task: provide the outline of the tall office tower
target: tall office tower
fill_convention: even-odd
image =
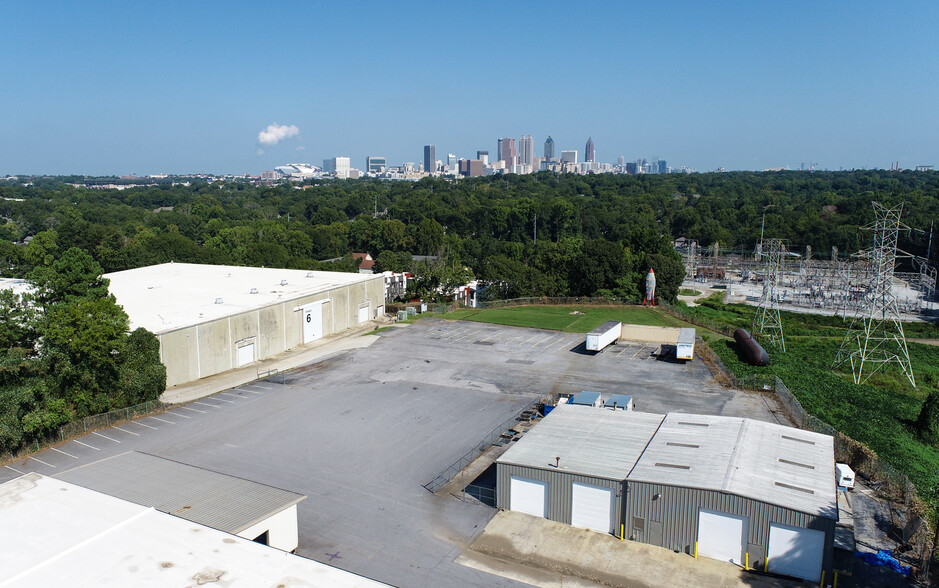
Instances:
[[[625,159],[623,155],[620,155],[618,158],[618,165],[619,167],[623,167],[625,164]]]
[[[665,160],[658,160],[658,173],[668,173],[667,161]]]
[[[482,161],[484,166],[489,164],[489,153],[486,149],[486,151],[477,151],[477,158],[475,159]]]
[[[546,161],[550,161],[554,159],[555,153],[555,143],[551,136],[549,135],[545,142],[544,147],[544,152],[543,156]]]
[[[531,167],[533,163],[534,156],[533,145],[533,137],[530,135],[522,135],[519,141],[519,164]]]
[[[577,164],[578,154],[576,150],[561,150],[561,163],[572,163]]]
[[[383,173],[387,166],[385,157],[371,156],[366,157],[366,171],[369,173]]]
[[[596,157],[595,150],[592,138],[588,137],[585,149],[585,162],[592,162],[596,161]]]
[[[510,173],[517,160],[517,152],[514,138],[500,138],[498,141],[498,156],[500,161],[505,161],[505,167]]]
[[[435,145],[424,145],[424,171],[427,173],[434,173],[436,170],[436,164]]]
[[[449,173],[456,173],[457,167],[457,157],[453,154],[448,154],[447,165]]]

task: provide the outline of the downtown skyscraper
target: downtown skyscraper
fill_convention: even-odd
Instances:
[[[517,163],[517,154],[515,140],[514,138],[501,138],[498,140],[497,151],[498,160],[505,161],[505,166],[508,171],[512,171],[513,166]]]
[[[534,156],[534,148],[533,137],[530,135],[522,135],[519,140],[518,164],[528,166],[529,170],[533,164]]]
[[[424,173],[434,173],[436,170],[436,164],[435,145],[424,145]]]
[[[588,137],[585,148],[585,162],[596,162],[596,157],[595,148],[592,139],[592,137]]]
[[[548,161],[553,160],[555,156],[555,143],[551,136],[549,135],[545,142],[544,147],[544,151],[543,155],[545,160]]]

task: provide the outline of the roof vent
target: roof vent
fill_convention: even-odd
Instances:
[[[253,286],[250,290],[250,294],[258,294],[258,289],[254,287]]]
[[[287,281],[286,279],[282,279],[280,282],[281,287],[282,286],[286,286],[288,282]]]
[[[215,304],[223,304],[223,299],[220,297],[219,297],[215,299]]]
[[[312,278],[314,277],[314,273],[312,271],[308,271],[306,275],[307,278]]]

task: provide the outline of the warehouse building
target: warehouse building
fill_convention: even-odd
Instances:
[[[111,292],[130,317],[131,328],[143,327],[156,334],[160,341],[161,360],[167,368],[167,387],[175,386],[253,363],[361,324],[384,314],[384,284],[382,275],[174,263],[168,263],[107,274]]]
[[[383,584],[329,565],[287,553],[161,512],[53,478],[31,473],[0,485],[0,586],[179,586],[218,585],[232,588],[264,586],[303,587],[377,587]]]
[[[190,521],[285,551],[296,551],[299,542],[297,504],[306,498],[300,494],[140,452],[128,452],[59,474],[59,479],[118,498],[183,518]]]
[[[498,506],[679,551],[818,582],[823,570],[831,570],[835,527],[838,517],[835,483],[833,439],[828,436],[749,419],[675,413],[662,415],[561,405],[497,461],[497,502]]]

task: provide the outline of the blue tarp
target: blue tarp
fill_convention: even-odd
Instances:
[[[881,550],[876,553],[866,552],[856,552],[855,556],[861,558],[868,564],[876,566],[886,566],[903,575],[908,578],[911,573],[911,567],[900,564],[893,556],[891,550]]]

